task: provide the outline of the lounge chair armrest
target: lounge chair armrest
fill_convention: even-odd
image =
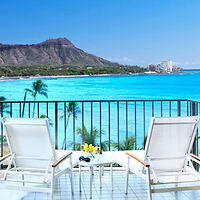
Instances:
[[[150,165],[149,164],[144,162],[140,159],[133,155],[127,152],[126,151],[126,155],[130,156],[129,157],[133,158],[140,163],[145,167],[150,167]]]
[[[11,153],[8,154],[0,158],[0,164],[2,162],[11,156]]]
[[[193,154],[189,154],[190,159],[197,163],[198,164],[200,164],[200,158]]]
[[[52,167],[56,167],[67,158],[72,155],[72,152],[69,152],[67,153],[56,161],[52,164]]]

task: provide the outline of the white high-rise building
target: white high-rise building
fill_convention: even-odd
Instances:
[[[161,61],[160,63],[150,64],[147,65],[147,69],[150,71],[154,71],[160,73],[170,73],[174,72],[176,68],[175,69],[175,65],[174,67],[173,64],[172,60],[167,60],[165,61]]]
[[[165,70],[167,72],[173,72],[173,64],[171,60],[165,60],[167,61],[163,61],[160,63],[160,67],[164,69],[162,70]]]

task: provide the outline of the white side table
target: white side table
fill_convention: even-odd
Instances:
[[[90,180],[90,199],[92,199],[92,182],[93,168],[95,167],[99,167],[100,187],[101,190],[102,186],[102,167],[106,166],[110,166],[110,173],[111,179],[112,191],[113,189],[113,171],[112,166],[114,162],[114,160],[110,156],[103,154],[99,154],[101,155],[95,156],[97,157],[93,159],[89,162],[81,161],[78,160],[79,168],[79,190],[81,193],[81,167],[87,167],[89,168]]]

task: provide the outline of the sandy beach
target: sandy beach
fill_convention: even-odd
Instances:
[[[66,75],[50,76],[22,76],[6,77],[0,77],[0,80],[9,80],[24,79],[38,79],[43,78],[41,79],[48,78],[66,78],[81,77],[95,77],[99,76],[99,77],[103,76],[101,77],[106,76],[113,76],[128,75],[135,75],[146,74],[144,73],[134,73],[130,74],[101,74],[85,75]]]

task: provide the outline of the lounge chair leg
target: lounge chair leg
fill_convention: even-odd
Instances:
[[[125,194],[128,194],[128,185],[129,171],[129,163],[130,159],[128,156],[128,160],[126,170],[126,181],[125,190]]]
[[[81,192],[81,165],[79,165],[79,192]]]
[[[147,176],[148,190],[148,200],[152,200],[152,194],[151,189],[150,176],[150,167],[147,167]]]
[[[54,193],[53,195],[54,191],[54,183],[55,179],[54,181],[55,168],[53,166],[52,170],[52,174],[51,185],[51,191],[50,196],[51,194],[50,199],[53,200]]]
[[[176,178],[177,184],[176,182],[175,187],[178,187],[178,178],[179,178],[177,174]]]
[[[71,186],[71,190],[72,196],[74,194],[73,183],[72,175],[72,171],[69,173]]]
[[[112,169],[110,171],[111,175],[111,180],[112,192],[113,190],[113,165],[111,164],[110,168]]]
[[[73,171],[72,164],[72,159],[71,155],[69,160],[70,164],[70,170],[71,170],[69,174],[70,178],[71,188],[71,192],[73,196],[74,193],[73,183],[72,172]]]
[[[104,166],[102,166],[102,177],[104,174]]]
[[[92,199],[92,167],[89,168],[90,176],[90,199]]]
[[[25,186],[24,178],[24,174],[22,174],[22,182],[23,180],[22,185]]]
[[[99,166],[99,172],[100,184],[100,189],[102,189],[102,177],[101,166]]]

